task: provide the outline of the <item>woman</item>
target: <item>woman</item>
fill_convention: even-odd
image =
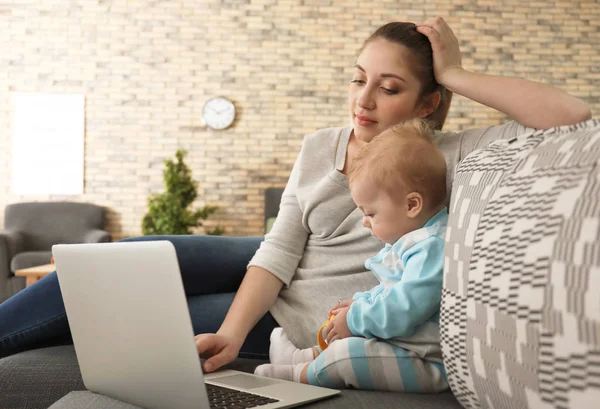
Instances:
[[[438,17],[416,26],[408,23],[396,23],[381,27],[363,44],[349,88],[349,106],[353,127],[324,129],[306,137],[283,196],[277,221],[257,252],[260,239],[200,236],[194,237],[167,237],[175,244],[187,294],[192,296],[189,301],[198,352],[207,358],[203,367],[209,373],[239,356],[268,357],[269,334],[275,326],[282,326],[292,341],[301,349],[311,345],[316,331],[336,300],[374,286],[374,277],[363,267],[364,260],[378,252],[382,245],[361,225],[361,213],[352,202],[345,173],[359,148],[387,127],[413,117],[426,117],[441,131],[453,92],[502,111],[516,121],[498,127],[453,134],[439,134],[439,144],[446,153],[451,177],[452,163],[477,146],[498,138],[509,138],[526,131],[526,127],[544,128],[575,123],[590,118],[590,111],[586,104],[553,87],[517,79],[477,74],[463,70],[457,39],[442,18]],[[56,275],[53,273],[0,305],[0,356],[62,340],[69,332]]]

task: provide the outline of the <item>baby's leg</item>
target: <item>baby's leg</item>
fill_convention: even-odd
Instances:
[[[393,391],[416,392],[439,392],[448,388],[446,374],[442,364],[424,360],[414,353],[380,340],[353,337],[335,341],[312,362],[308,366],[305,374],[309,384],[339,389],[348,388]]]
[[[282,328],[280,327],[274,329],[270,337],[270,342],[269,357],[271,363],[280,365],[283,364],[291,365],[309,362],[315,359],[315,357],[319,355],[319,350],[314,347],[303,349],[299,349],[291,342]]]

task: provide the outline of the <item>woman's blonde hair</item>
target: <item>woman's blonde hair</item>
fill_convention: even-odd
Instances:
[[[419,118],[414,118],[394,126],[384,131],[360,149],[349,169],[348,175],[350,186],[357,180],[366,181],[384,190],[393,197],[398,194],[406,194],[410,192],[418,192],[423,198],[425,209],[434,209],[445,203],[446,197],[446,177],[447,169],[445,159],[442,153],[433,141],[432,131],[425,121]]]

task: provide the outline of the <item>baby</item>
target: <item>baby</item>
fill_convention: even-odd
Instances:
[[[439,334],[439,313],[443,279],[444,235],[447,223],[446,194],[446,165],[444,156],[432,141],[432,132],[422,120],[416,119],[395,126],[381,133],[359,151],[348,172],[350,191],[354,201],[363,214],[363,223],[385,246],[376,256],[366,260],[365,265],[381,283],[369,291],[356,293],[351,300],[342,300],[329,311],[333,317],[325,330],[327,348],[298,349],[290,342],[282,328],[275,329],[271,335],[270,364],[258,366],[255,374],[334,388],[353,388],[418,392],[436,392],[448,388],[446,375],[442,362]]]

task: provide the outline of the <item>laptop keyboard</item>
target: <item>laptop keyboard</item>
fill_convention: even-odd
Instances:
[[[205,384],[210,405],[210,408],[227,409],[233,409],[252,408],[271,403],[278,402],[279,400],[270,398],[263,396],[240,391],[237,390],[211,384]]]

